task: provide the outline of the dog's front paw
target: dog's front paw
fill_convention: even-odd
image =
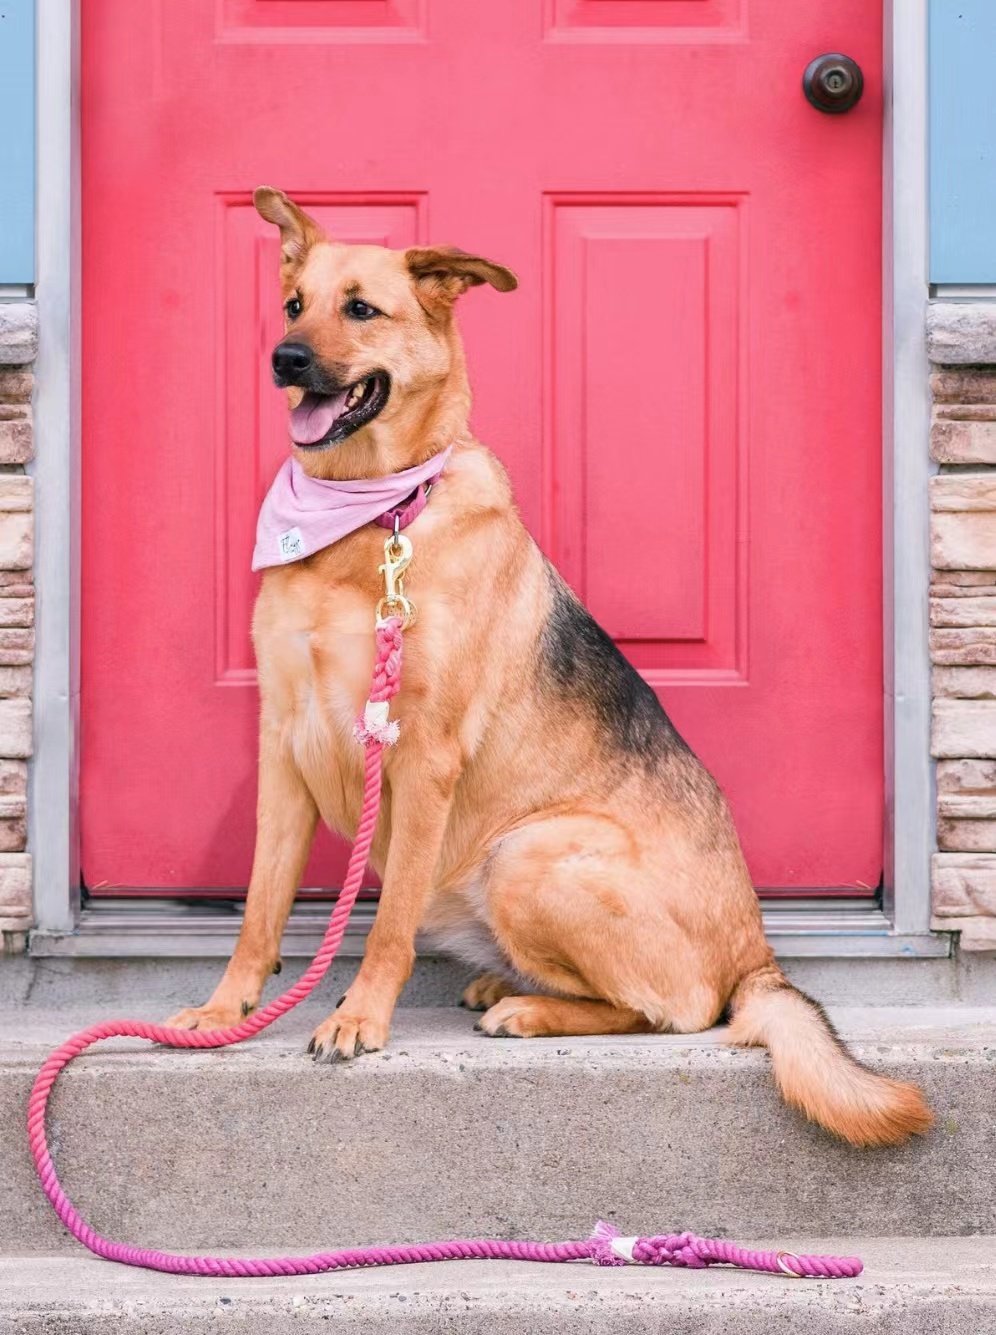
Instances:
[[[357,1014],[345,1009],[338,1009],[315,1030],[307,1050],[316,1062],[331,1063],[352,1059],[366,1052],[378,1051],[387,1044],[389,1033],[389,1021]]]
[[[225,1029],[240,1024],[256,1007],[247,1001],[237,1006],[232,1006],[210,1002],[200,1007],[188,1008],[180,1011],[165,1022],[166,1026],[171,1028],[194,1029],[205,1032]]]

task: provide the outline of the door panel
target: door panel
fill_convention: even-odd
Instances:
[[[480,0],[89,0],[82,8],[84,296],[81,824],[83,877],[94,892],[229,890],[245,886],[252,854],[257,697],[248,628],[256,582],[249,569],[256,508],[287,447],[285,409],[265,364],[280,325],[275,235],[251,210],[251,188],[265,182],[288,190],[344,241],[455,243],[510,265],[522,281],[513,297],[477,290],[460,304],[475,399],[473,427],[509,467],[526,523],[638,668],[729,793],[756,884],[774,889],[875,887],[882,867],[882,727],[880,351],[881,5],[865,0]],[[821,116],[801,96],[801,71],[816,53],[843,49],[863,66],[866,95],[847,116]],[[323,835],[305,882],[334,888],[343,867],[342,845]]]

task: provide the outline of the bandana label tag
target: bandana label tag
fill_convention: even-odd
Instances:
[[[278,542],[281,560],[286,563],[301,558],[304,554],[303,537],[301,531],[298,527],[292,527],[279,535]]]

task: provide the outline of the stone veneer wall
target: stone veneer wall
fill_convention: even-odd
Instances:
[[[934,928],[960,931],[962,949],[996,951],[996,304],[939,302],[931,306],[928,317],[928,351],[932,364],[931,453],[940,470],[931,480],[931,538],[930,645],[932,664],[932,753],[937,761],[938,848],[932,870]]]
[[[0,936],[4,953],[23,951],[32,918],[32,885],[30,857],[27,851],[27,760],[32,750],[32,668],[34,647],[33,520],[33,479],[26,475],[24,465],[33,458],[32,370],[37,344],[35,307],[29,302],[0,302]]]

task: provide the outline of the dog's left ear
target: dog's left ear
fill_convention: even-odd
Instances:
[[[518,284],[517,276],[508,269],[483,257],[472,255],[452,247],[419,247],[406,250],[405,257],[409,271],[416,282],[416,290],[421,300],[451,303],[471,286],[488,283],[498,291],[505,292],[514,290]]]

